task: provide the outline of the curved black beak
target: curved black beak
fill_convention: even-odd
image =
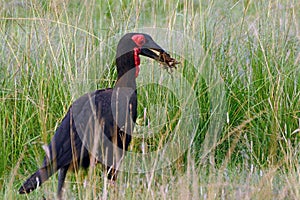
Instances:
[[[141,48],[140,56],[141,55],[151,58],[157,61],[163,65],[168,67],[171,68],[176,68],[176,65],[180,63],[173,58],[163,49],[157,44],[153,41],[151,37],[150,36],[147,38],[147,41]]]

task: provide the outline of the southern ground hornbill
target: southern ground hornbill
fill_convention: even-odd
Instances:
[[[178,62],[169,55],[158,45],[153,40],[149,35],[140,33],[128,33],[122,37],[117,46],[116,62],[118,77],[115,87],[101,90],[86,94],[78,99],[72,104],[63,120],[57,129],[49,145],[44,147],[46,154],[42,166],[22,184],[19,190],[21,194],[28,193],[35,189],[48,179],[52,175],[59,170],[58,183],[58,197],[61,197],[66,174],[69,168],[76,168],[80,167],[87,168],[95,162],[100,162],[106,167],[108,178],[113,181],[116,179],[118,166],[131,140],[131,135],[137,116],[137,106],[136,77],[138,76],[140,60],[139,55],[143,55],[156,60],[169,68],[175,67]]]

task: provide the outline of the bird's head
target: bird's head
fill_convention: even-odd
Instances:
[[[137,78],[139,71],[140,59],[140,55],[148,57],[155,60],[159,62],[168,68],[174,68],[178,62],[173,58],[171,58],[169,54],[156,43],[154,41],[150,35],[141,33],[128,33],[122,37],[118,44],[117,51],[117,55],[116,57],[118,74],[119,78],[121,76],[133,68],[135,68],[135,75]]]

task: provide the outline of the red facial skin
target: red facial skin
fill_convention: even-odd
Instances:
[[[132,38],[132,39],[136,44],[139,48],[143,46],[144,45],[146,41],[144,36],[140,34],[135,34],[137,35],[133,35]]]
[[[140,59],[139,56],[140,52],[140,48],[144,45],[146,41],[144,36],[140,34],[137,34],[132,36],[132,40],[136,43],[137,47],[135,48],[134,49],[134,56],[136,71],[135,76],[137,77],[139,73],[140,69],[139,67],[140,63]]]

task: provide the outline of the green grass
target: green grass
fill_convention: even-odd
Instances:
[[[123,34],[130,31],[149,30],[156,41],[183,63],[170,75],[155,62],[142,57],[141,72],[137,83],[146,84],[138,89],[138,125],[135,132],[139,137],[134,139],[130,147],[130,152],[141,153],[141,145],[145,145],[147,152],[161,151],[167,145],[171,163],[159,169],[153,165],[136,166],[139,157],[131,156],[124,162],[125,172],[121,172],[115,187],[111,187],[103,175],[101,165],[87,171],[68,175],[65,194],[67,198],[82,199],[188,199],[300,199],[300,59],[300,4],[297,0],[255,1],[198,1],[176,0],[132,1],[101,0],[85,1],[4,1],[0,2],[0,142],[0,199],[20,199],[55,198],[57,180],[55,176],[34,192],[23,197],[16,192],[24,180],[41,165],[44,154],[41,146],[49,141],[68,108],[77,97],[89,91],[113,86],[116,78],[114,59],[117,42]],[[133,173],[129,171],[138,167],[150,170],[146,173]],[[154,153],[152,161],[159,163],[163,159]]]

